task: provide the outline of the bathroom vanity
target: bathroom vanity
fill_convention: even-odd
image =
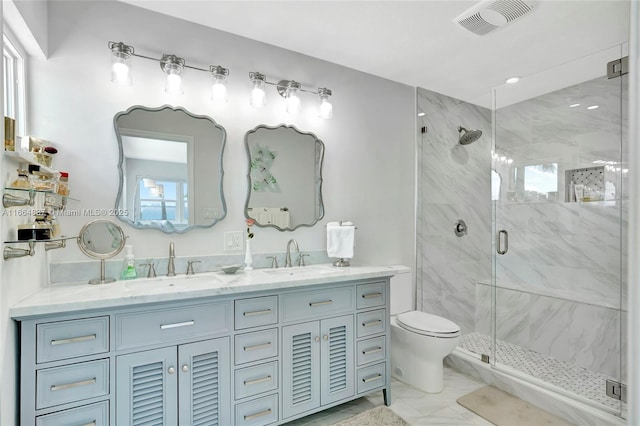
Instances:
[[[339,269],[324,264],[309,267],[251,271],[230,275],[210,273],[193,276],[123,281],[100,286],[72,283],[47,287],[12,308],[11,315],[20,325],[20,424],[25,425],[133,425],[137,424],[196,425],[202,424],[237,425],[280,424],[377,391],[383,390],[386,404],[390,404],[389,320],[390,278],[399,270],[394,267],[355,267]]]

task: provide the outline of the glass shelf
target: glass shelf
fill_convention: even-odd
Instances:
[[[63,198],[74,201],[80,201],[79,199],[73,198],[69,196],[63,195],[53,191],[49,190],[30,189],[26,188],[25,188],[4,187],[5,192],[6,191],[31,192],[37,193],[41,193],[54,196]]]
[[[35,255],[35,251],[36,243],[45,243],[45,251],[62,248],[65,248],[68,240],[76,239],[78,237],[63,237],[65,236],[56,238],[43,240],[36,240],[32,239],[28,240],[6,241],[4,242],[5,246],[3,252],[4,261],[5,260]],[[18,244],[27,244],[29,248],[13,247],[9,246],[9,244],[15,245]]]
[[[59,175],[59,171],[53,169],[42,164],[37,161],[32,153],[24,152],[4,151],[5,157],[9,158],[19,163],[25,163],[40,166],[40,171],[48,174],[55,175]]]

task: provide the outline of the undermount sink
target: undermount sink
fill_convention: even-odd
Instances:
[[[159,288],[172,287],[182,287],[186,286],[211,285],[211,286],[218,285],[222,282],[217,276],[207,273],[196,275],[186,275],[169,277],[167,276],[160,276],[155,278],[131,280],[125,282],[125,286],[131,288],[143,288],[155,287]]]
[[[311,266],[296,267],[292,267],[276,269],[269,269],[262,271],[270,275],[285,276],[304,276],[321,275],[339,272],[343,271],[342,269],[335,267],[324,265],[309,265]]]

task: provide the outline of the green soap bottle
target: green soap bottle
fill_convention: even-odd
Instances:
[[[122,280],[128,280],[137,278],[137,274],[135,266],[135,259],[133,253],[133,247],[130,245],[125,245],[125,251],[126,251],[122,273]]]

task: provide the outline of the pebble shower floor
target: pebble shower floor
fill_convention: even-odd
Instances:
[[[583,397],[615,411],[620,410],[620,401],[607,396],[605,392],[605,381],[609,379],[618,380],[569,363],[544,356],[538,353],[497,339],[496,344],[496,359],[499,364],[505,365],[569,392]],[[492,340],[491,336],[473,332],[462,336],[458,347],[476,354],[492,354]],[[623,402],[623,412],[625,407]]]

